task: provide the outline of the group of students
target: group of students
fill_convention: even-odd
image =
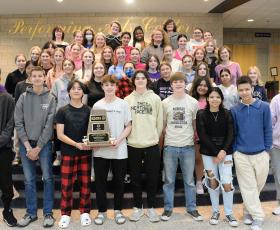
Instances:
[[[130,33],[124,31],[119,39],[121,25],[115,21],[111,23],[111,35],[105,36],[100,33],[94,34],[94,30],[85,30],[83,34],[76,31],[73,44],[69,45],[63,41],[64,33],[60,27],[53,28],[53,41],[43,47],[43,52],[39,47],[31,48],[30,62],[22,54],[16,55],[17,70],[8,75],[5,86],[0,88],[1,111],[0,116],[0,160],[2,200],[4,204],[3,217],[8,225],[25,227],[37,219],[36,172],[36,161],[40,162],[44,184],[43,227],[52,227],[55,221],[52,214],[54,198],[54,182],[52,172],[52,153],[53,135],[57,157],[54,164],[61,166],[61,218],[58,224],[60,228],[67,228],[70,223],[73,197],[72,197],[74,182],[78,180],[80,187],[80,220],[82,226],[90,225],[91,197],[90,184],[93,176],[96,184],[96,198],[98,213],[94,221],[98,226],[105,222],[107,208],[106,187],[109,169],[113,175],[114,193],[114,217],[117,224],[125,224],[126,218],[122,212],[125,177],[129,174],[133,193],[133,209],[129,219],[136,222],[144,215],[142,195],[142,169],[146,175],[147,209],[146,214],[151,222],[168,221],[172,215],[176,174],[179,161],[184,183],[187,213],[196,221],[203,220],[196,207],[196,193],[204,194],[203,183],[211,196],[212,214],[209,222],[214,225],[218,224],[220,215],[219,208],[219,192],[221,187],[223,195],[225,218],[231,226],[235,227],[239,225],[232,212],[234,188],[232,182],[233,158],[244,205],[244,224],[250,224],[252,229],[261,229],[264,217],[259,196],[268,175],[270,155],[279,200],[280,189],[279,180],[280,176],[279,157],[279,101],[277,95],[272,101],[269,110],[265,90],[260,81],[260,70],[256,67],[249,67],[248,76],[242,76],[239,64],[230,60],[231,50],[225,46],[216,51],[211,33],[205,32],[198,28],[194,29],[193,39],[188,42],[186,35],[177,33],[174,21],[169,19],[161,29],[157,28],[152,34],[151,45],[143,41],[144,33],[140,26],[134,29],[133,36],[133,47],[129,48]],[[13,194],[11,165],[13,155],[11,138],[14,132],[14,144],[19,140],[19,152],[25,177],[26,213],[23,218],[17,221],[10,207]],[[111,134],[114,139],[110,147],[91,148],[85,145],[82,140],[87,133],[90,110],[106,109]],[[155,210],[161,159],[163,159],[163,175],[164,211],[161,216]],[[276,207],[274,214],[280,215],[280,207]],[[100,47],[104,40],[108,46]],[[81,56],[78,47],[84,50]]]

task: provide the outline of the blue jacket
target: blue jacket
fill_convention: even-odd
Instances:
[[[231,108],[231,111],[233,118],[235,133],[235,138],[233,146],[233,150],[249,155],[257,154],[263,151],[269,151],[272,146],[272,128],[271,115],[270,111],[269,104],[258,99],[256,99],[252,104],[246,105],[240,102],[239,104]]]

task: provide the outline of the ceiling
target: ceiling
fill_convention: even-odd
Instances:
[[[203,0],[134,0],[134,2],[130,4],[126,2],[130,0],[65,0],[61,3],[59,3],[55,0],[5,0],[5,4],[1,4],[0,14],[23,14],[46,13],[73,13],[88,12],[86,13],[95,12],[141,12],[193,12],[206,13],[208,12],[217,5],[224,1],[222,0],[209,0],[206,2]]]
[[[224,27],[227,28],[280,28],[280,0],[252,0],[248,2],[231,10],[226,12],[223,14],[224,22]],[[248,22],[247,19],[254,19],[254,22]]]
[[[125,12],[132,13],[157,13],[161,12],[168,13],[207,13],[224,1],[222,0],[157,0],[134,0],[134,2],[130,4],[127,3],[128,0],[80,0],[65,0],[61,3],[59,3],[55,0],[9,0],[4,2],[6,4],[1,4],[0,15],[25,14],[75,13],[104,13],[108,12],[125,13]],[[280,0],[252,0],[228,11],[223,14],[225,28],[280,28]],[[254,19],[254,22],[246,22],[250,18]]]

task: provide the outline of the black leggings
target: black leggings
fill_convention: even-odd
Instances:
[[[107,199],[106,195],[107,191],[107,178],[109,169],[111,165],[113,175],[114,193],[114,210],[122,210],[123,199],[124,189],[124,180],[126,172],[127,159],[107,159],[99,157],[94,157],[94,168],[96,188],[96,195],[98,211],[101,212],[107,212]]]
[[[144,166],[144,173],[146,174],[146,184],[147,198],[148,208],[152,208],[155,207],[155,198],[157,190],[158,179],[160,167],[160,158],[159,145],[149,147],[145,148],[135,148],[128,145],[128,166],[131,178],[131,184],[133,191],[134,203],[134,207],[142,208],[143,204],[142,197],[142,179],[141,181],[142,166]],[[144,165],[143,164],[144,161]]]
[[[2,196],[1,197],[4,207],[4,209],[9,209],[10,207],[11,202],[14,195],[13,191],[12,176],[12,161],[14,158],[14,153],[11,148],[0,148],[0,188],[2,192]]]

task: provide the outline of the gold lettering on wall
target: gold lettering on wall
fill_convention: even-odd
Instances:
[[[108,32],[110,28],[110,23],[96,25],[96,24],[89,25],[79,24],[71,21],[67,24],[49,24],[45,21],[39,19],[33,24],[29,24],[23,19],[17,19],[14,23],[8,30],[8,34],[12,36],[15,35],[19,35],[28,36],[30,40],[39,37],[50,36],[53,28],[58,25],[61,26],[66,34],[70,34],[72,35],[74,31],[79,30],[83,30],[86,28],[90,27],[97,31]],[[122,31],[128,31],[132,32],[136,26],[141,25],[148,36],[152,31],[155,28],[162,24],[164,20],[160,18],[154,17],[146,17],[136,20],[133,16],[128,18],[115,18],[114,20],[120,21],[122,26]],[[177,29],[179,32],[186,33],[190,30],[190,26],[184,22],[180,19],[175,20],[177,25]]]

